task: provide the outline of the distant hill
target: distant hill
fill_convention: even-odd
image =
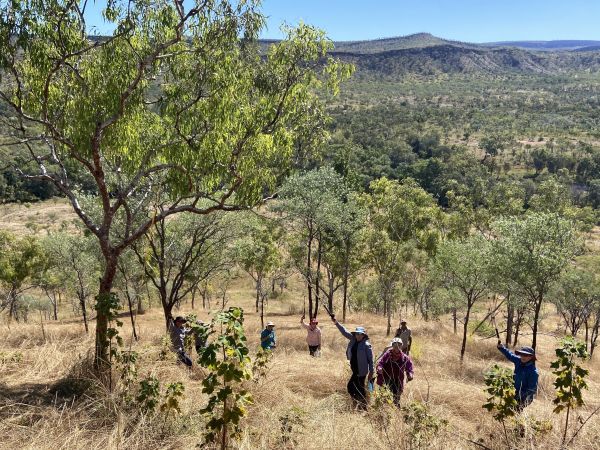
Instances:
[[[583,47],[578,48],[572,51],[578,52],[600,51],[600,42],[599,44],[591,46]]]
[[[351,63],[355,64],[359,73],[368,74],[376,77],[399,78],[409,74],[415,74],[427,76],[443,73],[476,73],[497,75],[511,73],[544,74],[557,74],[577,70],[600,70],[600,52],[583,53],[577,52],[535,52],[517,48],[471,48],[453,45],[439,45],[430,47],[412,48],[374,53],[354,53],[333,51],[332,55]]]
[[[511,41],[484,43],[479,45],[490,47],[513,47],[531,50],[546,51],[578,50],[587,47],[596,47],[600,46],[600,41],[588,40],[554,40],[550,41]]]
[[[411,35],[363,41],[342,41],[334,42],[336,52],[353,53],[376,53],[397,50],[432,47],[443,45],[451,45],[470,48],[477,48],[478,44],[473,44],[447,40],[432,35],[428,33],[419,33]]]
[[[357,41],[339,41],[334,43],[336,52],[353,53],[373,53],[414,48],[424,48],[445,45],[450,45],[458,47],[474,49],[485,48],[506,48],[510,47],[524,49],[534,51],[558,51],[581,50],[588,48],[600,47],[600,41],[592,40],[562,40],[540,41],[507,41],[483,43],[471,43],[449,40],[437,37],[429,33],[418,33],[411,35],[371,40]]]

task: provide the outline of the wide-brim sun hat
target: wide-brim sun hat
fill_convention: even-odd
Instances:
[[[514,352],[518,355],[529,356],[535,356],[535,350],[531,347],[522,347]]]
[[[270,326],[275,326],[275,324],[273,322],[269,321],[266,325],[267,327]]]
[[[364,327],[358,326],[358,328],[357,326],[353,332],[355,334],[366,334],[366,331]]]

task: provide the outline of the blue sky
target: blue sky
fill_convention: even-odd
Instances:
[[[449,39],[473,42],[485,42],[511,40],[600,39],[600,1],[594,0],[372,0],[263,0],[263,13],[268,16],[267,29],[262,33],[264,38],[281,38],[279,27],[281,23],[296,24],[300,21],[318,26],[326,31],[333,40],[362,40],[405,35],[420,32],[429,32],[437,36]],[[88,15],[88,22],[96,25],[101,34],[108,32],[97,12],[102,1],[96,0],[95,10]]]

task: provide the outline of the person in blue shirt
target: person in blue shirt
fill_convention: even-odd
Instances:
[[[530,347],[523,347],[513,353],[499,341],[497,347],[505,357],[515,365],[515,368],[513,377],[515,385],[516,395],[516,399],[518,403],[518,411],[520,412],[533,401],[537,391],[539,372],[535,365],[536,358],[534,349]]]
[[[265,329],[261,333],[261,345],[262,349],[267,350],[271,350],[277,347],[276,346],[275,325],[273,322],[268,322]]]

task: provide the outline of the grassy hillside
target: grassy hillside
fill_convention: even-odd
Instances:
[[[183,381],[185,389],[181,416],[150,416],[135,418],[120,407],[118,391],[111,393],[99,388],[88,372],[86,360],[93,345],[93,329],[87,337],[80,322],[67,318],[58,323],[33,321],[29,324],[4,324],[0,330],[0,364],[3,376],[0,382],[0,436],[3,448],[35,449],[114,448],[144,449],[173,448],[191,449],[201,442],[202,418],[197,412],[207,398],[201,392],[202,370],[195,368],[190,372],[176,364],[172,354],[162,357],[164,326],[160,308],[155,305],[138,318],[141,340],[132,343],[128,321],[121,332],[128,347],[139,352],[138,370],[140,378],[153,374],[163,382]],[[301,308],[300,284],[293,282],[290,290],[268,303],[268,319],[276,321],[279,344],[265,378],[247,386],[256,398],[244,426],[240,449],[333,449],[361,447],[384,449],[416,447],[412,430],[394,407],[374,408],[366,414],[353,413],[345,390],[350,371],[344,355],[346,341],[325,317],[321,317],[324,340],[322,358],[310,359],[305,348],[305,334],[298,325]],[[483,374],[494,362],[509,367],[495,348],[494,340],[475,335],[469,339],[466,361],[461,365],[458,360],[460,338],[453,333],[447,316],[436,322],[425,322],[408,316],[414,335],[415,380],[407,385],[402,402],[406,405],[413,401],[425,402],[436,417],[448,421],[448,426],[421,448],[464,449],[475,448],[467,439],[481,442],[492,448],[503,448],[500,439],[501,428],[481,406],[484,402]],[[561,433],[560,418],[552,413],[553,387],[549,364],[553,357],[558,319],[548,310],[539,350],[540,390],[538,397],[524,415],[525,420],[537,419],[552,425],[552,430],[538,433],[526,425],[527,445],[531,448],[555,448]],[[245,329],[252,349],[258,347],[259,321],[252,307],[253,295],[250,280],[241,279],[230,292],[229,305],[244,306],[246,313]],[[346,326],[366,325],[377,355],[389,340],[385,335],[385,319],[374,315],[353,313],[347,318]],[[587,366],[591,369],[590,389],[583,394],[588,404],[575,414],[585,417],[597,405],[600,397],[600,364],[598,358]],[[595,417],[570,449],[596,449],[600,419]],[[198,310],[199,317],[210,320],[210,312]],[[179,314],[191,312],[190,304],[184,304]],[[483,307],[477,312],[480,317],[485,313]]]

